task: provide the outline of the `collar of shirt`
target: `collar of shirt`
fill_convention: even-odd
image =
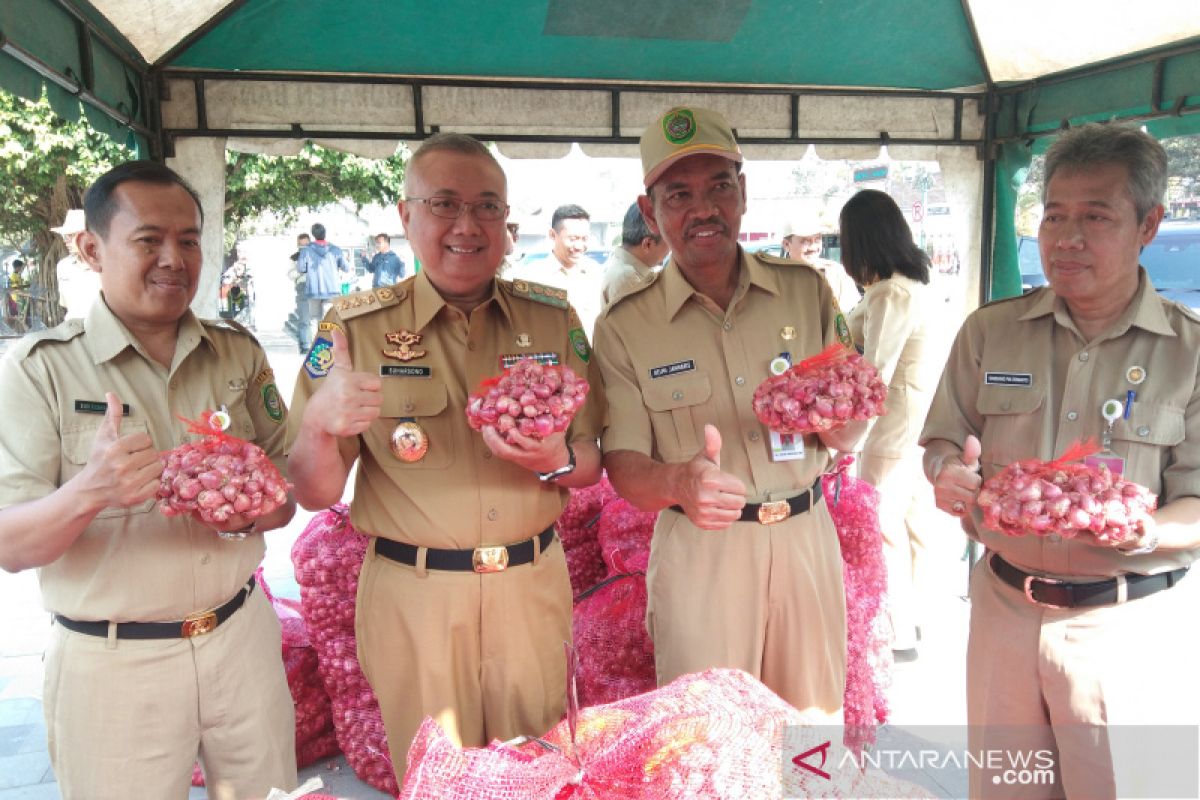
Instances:
[[[435,318],[438,313],[447,303],[430,281],[426,272],[422,271],[413,279],[412,290],[414,297],[414,323],[416,331],[422,330]],[[500,308],[511,324],[512,315],[507,299],[499,290],[497,282],[494,278],[491,283],[491,297],[485,303],[490,302],[494,303]]]
[[[1139,283],[1132,300],[1121,316],[1102,338],[1113,338],[1121,336],[1133,325],[1155,334],[1170,336],[1176,335],[1166,317],[1163,307],[1164,302],[1150,282],[1144,269],[1139,266]],[[1031,308],[1017,319],[1025,321],[1053,313],[1057,323],[1078,333],[1064,302],[1050,289],[1043,292]]]
[[[140,350],[140,346],[135,338],[109,308],[101,295],[101,301],[93,303],[85,318],[86,346],[93,362],[98,365],[114,358],[128,346]],[[175,361],[179,362],[180,351],[189,351],[201,340],[209,341],[210,335],[189,308],[180,320],[177,337],[177,351]]]
[[[779,295],[779,288],[776,276],[762,264],[739,247],[740,270],[737,287],[733,299],[734,304],[741,299],[752,284],[774,295]],[[687,301],[698,294],[693,286],[685,278],[673,256],[660,279],[664,286],[665,298],[665,308],[669,320],[673,319]]]

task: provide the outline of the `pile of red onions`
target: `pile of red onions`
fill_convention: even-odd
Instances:
[[[556,529],[564,549],[573,597],[595,585],[605,577],[606,567],[602,557],[598,535],[602,509],[618,496],[605,475],[593,486],[577,489],[571,489],[568,504],[556,522]]]
[[[590,384],[566,365],[544,365],[531,358],[522,358],[496,378],[485,380],[477,392],[469,395],[466,410],[468,422],[474,431],[493,425],[498,432],[512,440],[510,432],[515,431],[526,437],[542,439],[555,432],[565,431],[574,415],[583,406]]]
[[[1137,520],[1156,509],[1156,497],[1146,488],[1115,475],[1105,466],[1092,466],[1073,462],[1095,451],[1094,445],[1075,444],[1060,458],[1049,462],[1031,459],[1011,463],[984,483],[976,500],[982,510],[985,526],[1009,535],[1057,535],[1066,538],[1089,533],[1098,543],[1111,546],[1139,538]]]
[[[753,410],[758,419],[771,430],[781,433],[817,433],[837,428],[853,420],[866,420],[883,414],[887,390],[875,367],[861,356],[835,342],[820,353],[793,366],[782,374],[770,376],[757,387],[753,399]]]
[[[226,434],[210,423],[212,412],[204,412],[199,422],[187,420],[193,432],[205,437],[160,454],[164,466],[157,495],[159,510],[166,516],[197,514],[205,523],[222,524],[235,514],[255,519],[271,512],[287,501],[289,485],[263,450],[253,443]]]
[[[354,625],[355,602],[359,573],[369,540],[350,525],[347,506],[339,504],[315,515],[293,545],[292,559],[301,592],[302,607],[309,633],[317,653],[319,671],[332,704],[333,723],[338,743],[358,777],[381,791],[395,795],[398,791],[378,703],[357,661]]]

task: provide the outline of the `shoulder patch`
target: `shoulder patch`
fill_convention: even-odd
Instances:
[[[566,290],[537,283],[518,278],[511,281],[510,288],[512,294],[518,297],[564,309],[569,307]],[[504,286],[505,282],[500,283]]]
[[[382,288],[350,294],[333,301],[332,306],[342,320],[348,320],[364,314],[394,305],[406,294],[406,290],[389,287]]]
[[[569,331],[568,336],[574,351],[579,358],[585,363],[589,362],[591,353],[587,338],[582,328],[574,328]]]
[[[26,334],[19,339],[11,350],[14,358],[22,358],[26,356],[39,345],[44,343],[68,341],[84,333],[84,324],[81,318],[72,318],[61,323],[55,327],[33,333]]]

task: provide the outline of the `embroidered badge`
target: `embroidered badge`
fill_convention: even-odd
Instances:
[[[322,321],[318,323],[318,331],[327,331],[336,330],[344,332],[340,325],[335,322],[329,321]]]
[[[651,367],[649,371],[650,377],[653,379],[659,378],[695,370],[695,365],[694,360],[686,360],[661,366]]]
[[[408,361],[426,356],[426,351],[414,348],[422,341],[423,335],[402,329],[396,332],[385,333],[385,337],[388,344],[396,348],[382,350],[383,355],[401,361]]]
[[[332,341],[319,335],[315,340],[305,360],[304,367],[309,376],[315,379],[325,377],[328,373],[333,364]]]
[[[590,359],[590,348],[586,336],[581,328],[576,328],[569,331],[569,338],[573,349],[576,354],[584,363],[588,363]]]
[[[1145,368],[1135,365],[1128,368],[1126,372],[1126,378],[1129,383],[1136,385],[1140,385],[1146,378],[1147,374]]]
[[[284,407],[282,399],[276,385],[272,382],[263,387],[261,390],[264,408],[269,418],[276,423],[281,423],[284,417]]]
[[[254,385],[260,387],[268,383],[273,381],[274,377],[273,369],[266,367],[256,375],[254,379]],[[241,389],[245,389],[245,381],[241,381]],[[233,388],[231,384],[231,389]]]
[[[513,290],[517,295],[533,301],[565,309],[569,307],[566,290],[518,279],[513,281]]]
[[[531,336],[527,333],[518,333],[515,339],[515,342],[518,347],[527,348],[532,346],[532,341]]]
[[[696,126],[693,112],[689,109],[681,108],[668,113],[663,120],[663,132],[668,142],[675,145],[683,145],[692,139],[696,131]]]

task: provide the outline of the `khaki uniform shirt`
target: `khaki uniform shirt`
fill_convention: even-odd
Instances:
[[[611,421],[602,438],[603,451],[630,450],[669,464],[688,461],[702,450],[704,424],[714,424],[722,434],[721,468],[746,483],[748,503],[789,497],[811,484],[828,463],[830,454],[815,435],[804,436],[805,458],[774,463],[770,458],[769,430],[758,421],[752,409],[753,392],[769,374],[769,361],[787,351],[795,364],[838,339],[837,328],[845,326],[827,283],[807,264],[742,252],[737,288],[726,312],[693,289],[672,260],[649,286],[618,299],[600,316],[596,332],[596,353],[604,374]]]
[[[622,246],[618,246],[605,264],[602,291],[603,303],[608,304],[632,290],[646,285],[657,271],[655,267],[648,266]]]
[[[426,547],[461,549],[518,542],[537,534],[553,523],[565,506],[569,490],[541,481],[535,473],[492,455],[479,433],[469,427],[465,414],[467,395],[476,391],[482,381],[500,374],[502,357],[550,354],[590,382],[591,390],[568,432],[568,441],[598,438],[604,418],[604,389],[578,318],[568,305],[563,292],[522,281],[495,281],[491,297],[467,317],[444,301],[423,272],[392,287],[350,295],[335,302],[297,379],[293,402],[293,440],[308,401],[329,369],[330,325],[338,325],[346,334],[355,370],[384,375],[382,415],[362,435],[342,443],[356,451],[359,458],[350,520],[363,532]],[[391,454],[390,435],[402,420],[413,420],[428,437],[428,451],[419,461],[406,463]],[[388,333],[416,334],[404,360],[383,354],[401,349],[387,341]]]
[[[1142,269],[1137,293],[1119,321],[1091,342],[1083,340],[1062,301],[1048,288],[985,306],[968,317],[958,335],[921,436],[921,445],[940,438],[961,446],[969,433],[980,437],[982,474],[986,480],[1012,461],[1036,457],[1047,461],[1061,455],[1072,443],[1093,438],[1099,443],[1105,425],[1100,408],[1107,398],[1125,402],[1129,390],[1137,391],[1127,419],[1118,419],[1113,428],[1112,450],[1125,459],[1124,477],[1150,489],[1163,505],[1182,497],[1200,495],[1200,321],[1190,310],[1158,296]],[[1197,557],[1197,551],[1160,552],[1129,557],[1092,543],[1084,535],[1068,541],[1036,535],[1012,537],[982,528],[978,509],[975,518],[964,522],[967,532],[1017,566],[1058,576],[1111,576],[1125,572],[1154,573],[1188,565]],[[1144,381],[1136,383],[1137,367],[1143,370]]]
[[[841,309],[847,313],[859,303],[861,295],[855,282],[849,275],[842,264],[833,260],[822,258],[812,259],[811,265],[824,276],[828,282]]]
[[[169,370],[151,359],[103,301],[94,304],[84,319],[74,319],[19,343],[0,364],[0,409],[9,423],[0,427],[0,508],[48,496],[84,468],[105,411],[105,391],[114,391],[129,408],[120,433],[148,432],[156,449],[167,450],[195,438],[176,415],[196,420],[202,411],[226,406],[233,420],[228,433],[255,442],[283,469],[287,410],[279,396],[265,353],[251,335],[222,321],[200,321],[189,312],[181,319],[174,360]],[[266,552],[263,537],[255,534],[240,542],[223,541],[213,530],[189,516],[163,517],[152,498],[133,508],[105,508],[58,560],[39,569],[44,604],[48,610],[79,620],[172,621],[227,601],[246,583]]]
[[[949,339],[936,297],[929,286],[897,274],[867,288],[861,302],[847,314],[847,323],[856,346],[861,347],[865,358],[879,369],[881,378],[888,387],[884,416],[873,419],[862,452],[895,459],[902,457],[915,446],[945,362]]]

